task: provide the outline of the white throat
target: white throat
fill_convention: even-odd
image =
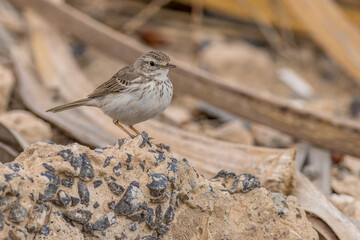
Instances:
[[[167,81],[168,79],[168,75],[169,69],[161,69],[154,71],[152,74],[157,81]]]

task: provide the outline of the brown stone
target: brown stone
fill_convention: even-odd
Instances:
[[[39,142],[31,145],[11,164],[0,164],[0,200],[6,207],[0,207],[0,235],[6,238],[14,228],[27,234],[27,238],[62,239],[136,239],[137,237],[171,239],[289,239],[318,239],[317,233],[313,229],[303,210],[294,196],[287,197],[280,193],[273,193],[264,188],[256,178],[249,174],[237,174],[226,171],[222,171],[210,181],[198,174],[186,159],[174,159],[172,154],[148,143],[144,133],[134,139],[119,140],[114,146],[93,150],[78,144],[64,146]],[[16,223],[7,221],[11,207],[14,202],[19,203],[12,213]],[[112,169],[120,164],[124,166],[131,166],[131,168],[122,167],[118,177]],[[3,223],[2,216],[9,225]],[[22,217],[24,212],[28,213],[26,217]],[[106,159],[110,159],[105,166]]]
[[[51,129],[50,125],[41,119],[36,117],[36,116],[29,112],[21,110],[13,110],[0,115],[0,122],[11,128],[17,132],[25,141],[29,143],[33,143],[37,141],[41,141],[50,140],[52,135]]]

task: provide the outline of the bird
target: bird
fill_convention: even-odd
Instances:
[[[46,110],[46,112],[56,113],[66,110],[83,106],[87,106],[98,107],[107,115],[113,119],[113,123],[132,138],[141,133],[134,127],[134,125],[152,118],[163,112],[170,103],[173,95],[173,85],[168,75],[171,68],[177,67],[170,63],[170,57],[164,53],[159,51],[151,51],[139,57],[133,64],[123,67],[108,80],[98,87],[85,98]],[[128,126],[136,135],[134,135],[122,125]]]

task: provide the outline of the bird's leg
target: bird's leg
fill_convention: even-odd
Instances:
[[[133,135],[125,128],[117,121],[113,121],[114,124],[126,133],[133,139],[135,136]]]
[[[135,129],[133,125],[132,125],[130,126],[129,126],[132,131],[134,132],[138,135],[142,134],[137,130]]]

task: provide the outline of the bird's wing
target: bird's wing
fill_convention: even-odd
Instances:
[[[106,95],[110,93],[114,93],[123,91],[127,86],[131,84],[131,82],[139,77],[141,77],[130,67],[125,67],[117,72],[112,78],[105,82],[95,89],[92,93],[88,95],[88,98],[92,98],[101,97]]]

